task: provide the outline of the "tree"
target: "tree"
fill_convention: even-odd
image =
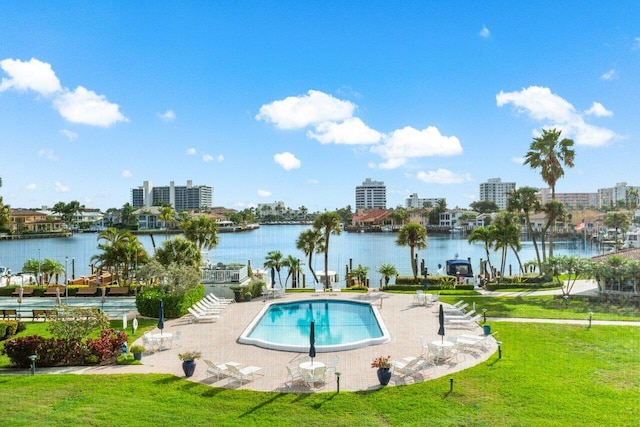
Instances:
[[[0,196],[0,228],[5,228],[7,225],[11,220],[11,210],[9,205],[4,204],[2,196]]]
[[[444,213],[447,209],[446,199],[439,199],[436,204],[436,205],[429,213],[429,225],[439,225],[440,221],[440,214]]]
[[[491,264],[490,258],[490,254],[489,250],[492,246],[493,242],[493,234],[492,230],[496,227],[491,226],[489,227],[478,227],[473,229],[470,234],[468,238],[469,243],[479,242],[483,244],[487,258],[487,262],[489,266],[489,274],[487,279],[491,279],[493,272],[493,268]]]
[[[131,228],[137,226],[137,217],[133,213],[135,212],[135,208],[129,203],[125,203],[122,207],[120,211],[120,223],[126,228]]]
[[[569,296],[575,283],[578,278],[585,277],[591,270],[591,262],[587,259],[563,255],[565,256],[553,257],[549,257],[545,263],[545,271],[549,271],[560,286],[562,290],[563,296]],[[566,286],[560,278],[561,275],[566,275]]]
[[[542,272],[542,261],[540,255],[536,237],[536,233],[533,229],[531,222],[531,215],[540,212],[542,208],[541,203],[538,197],[538,189],[536,188],[524,186],[511,191],[508,196],[507,210],[523,215],[528,234],[530,236],[536,255],[538,271]]]
[[[416,260],[414,259],[415,249],[423,249],[427,247],[427,231],[425,227],[415,222],[409,222],[400,228],[396,242],[397,246],[409,246],[410,248],[411,267],[413,272],[414,280],[417,280],[418,268]]]
[[[471,203],[470,206],[471,209],[482,214],[487,213],[497,212],[500,210],[497,204],[493,201],[487,201],[476,201]]]
[[[182,222],[181,224],[185,237],[196,244],[199,251],[209,250],[215,247],[218,243],[218,230],[217,221],[206,215],[197,215],[197,216],[189,218]]]
[[[357,286],[366,286],[367,280],[367,275],[369,268],[361,265],[357,265],[359,266],[348,273],[347,278],[350,282]]]
[[[165,226],[165,232],[168,240],[168,235],[169,227],[176,219],[176,213],[172,206],[167,205],[160,208],[160,212],[158,218],[164,222]]]
[[[185,265],[196,268],[200,267],[201,261],[201,254],[195,243],[182,237],[176,237],[172,239],[164,241],[161,247],[157,249],[156,253],[154,257],[165,267],[169,267],[170,264]]]
[[[332,212],[324,212],[318,215],[314,221],[313,227],[317,230],[321,231],[323,235],[324,247],[323,245],[324,259],[324,275],[325,283],[324,285],[325,289],[329,289],[328,259],[330,236],[332,234],[338,235],[342,232],[340,225],[341,220],[339,214],[334,211]]]
[[[615,244],[616,252],[619,248],[618,235],[619,230],[624,234],[629,228],[631,224],[631,218],[629,214],[625,212],[614,212],[607,214],[604,220],[604,224],[609,228],[615,229]]]
[[[526,155],[524,164],[528,165],[533,169],[539,169],[543,181],[550,186],[551,190],[552,201],[555,201],[555,189],[557,181],[564,176],[564,172],[563,165],[570,167],[574,167],[575,151],[571,148],[574,144],[573,140],[566,138],[559,140],[562,132],[555,129],[548,130],[543,128],[541,137],[534,138]],[[554,226],[552,228],[549,237],[549,256],[553,255]]]
[[[321,232],[317,229],[311,228],[300,233],[300,234],[296,242],[296,248],[304,252],[304,253],[308,258],[308,265],[314,280],[314,284],[318,282],[316,274],[312,266],[312,257],[314,253],[322,253],[324,250],[323,242],[324,242]]]
[[[549,257],[553,256],[553,241],[552,236],[555,230],[556,222],[563,221],[566,216],[566,207],[563,203],[553,200],[543,206],[543,211],[545,214],[545,221],[541,235],[542,250],[543,258],[543,263],[546,262],[545,237],[547,234],[549,237]]]
[[[285,280],[285,288],[290,276],[292,279],[292,288],[297,288],[298,278],[301,271],[301,267],[303,264],[298,258],[291,256],[293,255],[289,255],[282,261],[282,265],[288,268],[288,272],[287,276]]]
[[[59,262],[48,258],[43,260],[40,271],[45,275],[45,282],[50,285],[52,278],[55,277],[55,283],[58,284],[59,276],[65,273],[65,266]]]
[[[518,262],[520,271],[524,272],[518,251],[522,248],[520,240],[520,229],[517,217],[514,213],[503,211],[496,216],[492,225],[492,234],[495,250],[502,250],[500,277],[504,277],[504,272],[506,264],[506,255],[508,247],[512,250]]]
[[[376,270],[376,271],[384,276],[385,286],[388,286],[390,279],[391,276],[395,276],[398,274],[397,270],[395,266],[391,264],[383,264],[379,266],[378,266]]]
[[[99,269],[105,269],[110,272],[115,272],[116,280],[119,280],[122,273],[122,280],[129,280],[129,274],[132,265],[136,266],[146,263],[148,259],[148,255],[141,242],[129,231],[125,229],[118,229],[111,227],[102,231],[98,236],[98,247],[102,252],[91,257],[91,262],[96,264]]]
[[[269,251],[266,257],[263,266],[269,269],[274,269],[277,273],[280,286],[282,288],[281,277],[280,272],[283,265],[283,255],[279,250]]]

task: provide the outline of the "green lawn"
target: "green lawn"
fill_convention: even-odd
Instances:
[[[590,303],[586,301],[577,299],[568,299],[566,307],[564,301],[560,298],[555,298],[551,295],[543,296],[503,297],[445,296],[440,296],[440,300],[447,303],[454,303],[462,299],[469,303],[469,308],[476,304],[476,312],[482,314],[484,308],[488,317],[509,317],[555,319],[579,319],[588,320],[590,311],[594,313],[593,320],[619,320],[636,321],[640,320],[640,312],[633,305],[619,305],[608,303]]]
[[[492,322],[502,341],[502,360],[495,353],[488,361],[468,370],[454,374],[454,390],[449,393],[449,376],[408,386],[390,387],[375,391],[335,393],[335,384],[329,382],[327,392],[308,394],[268,393],[215,388],[168,375],[116,375],[112,376],[72,375],[0,376],[0,396],[6,407],[2,415],[3,425],[24,426],[190,425],[199,426],[216,425],[386,426],[638,426],[640,419],[639,401],[640,377],[640,327],[584,327],[548,324],[520,324]],[[345,366],[342,375],[350,375]]]

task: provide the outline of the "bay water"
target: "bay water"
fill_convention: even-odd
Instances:
[[[375,269],[383,264],[393,264],[401,275],[411,275],[410,247],[396,245],[397,233],[358,233],[342,232],[342,235],[330,235],[329,260],[329,269],[338,272],[340,282],[344,280],[346,266],[351,265],[354,269],[360,265],[368,268],[368,276],[372,284],[378,284],[383,277]],[[310,225],[264,225],[252,231],[233,233],[219,233],[219,244],[205,255],[211,263],[249,263],[253,269],[262,269],[268,252],[279,249],[286,258],[289,254],[300,259],[309,284],[311,278],[305,254],[296,248],[296,241],[302,231],[309,229]],[[67,238],[0,240],[0,264],[10,268],[13,273],[20,272],[26,259],[53,259],[66,266],[68,278],[91,274],[91,256],[98,254],[98,233],[79,233]],[[436,274],[440,263],[443,267],[446,260],[457,257],[464,259],[470,258],[474,269],[478,271],[480,259],[487,259],[483,243],[468,244],[466,235],[453,234],[448,235],[429,235],[426,249],[416,251],[419,264],[423,260],[430,274]],[[598,254],[598,245],[578,239],[555,242],[554,254],[590,257]],[[531,241],[523,241],[519,255],[523,263],[535,259],[535,252]],[[313,254],[313,268],[317,271],[324,270],[324,254]],[[150,236],[145,234],[137,236],[148,252],[153,255],[153,245]],[[515,274],[518,266],[515,256],[509,250],[505,275],[509,272],[509,264]],[[501,253],[490,250],[491,264],[499,269]],[[169,237],[161,232],[153,235],[157,248]],[[284,267],[281,272],[283,284],[287,273]]]

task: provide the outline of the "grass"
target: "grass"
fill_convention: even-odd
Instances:
[[[482,309],[487,309],[487,317],[496,317],[537,318],[548,319],[579,319],[588,320],[590,312],[594,313],[593,320],[617,320],[636,321],[640,320],[640,311],[631,304],[625,305],[613,304],[608,302],[596,303],[580,299],[568,299],[566,306],[562,298],[555,298],[552,294],[543,296],[503,297],[482,297],[464,296],[456,297],[440,296],[441,301],[453,304],[463,298],[471,308],[475,302],[477,313],[482,313]]]
[[[454,386],[451,392],[449,376],[408,386],[388,387],[374,391],[300,394],[270,393],[217,388],[192,382],[170,375],[66,375],[0,376],[0,396],[12,409],[3,412],[3,424],[18,426],[196,425],[249,426],[257,425],[286,426],[300,424],[308,426],[425,426],[588,426],[637,426],[640,415],[637,396],[640,385],[640,329],[633,327],[584,327],[549,324],[520,324],[494,322],[493,326],[503,341],[501,360],[496,354],[478,366],[452,375]],[[329,384],[326,389],[334,389],[335,384]]]

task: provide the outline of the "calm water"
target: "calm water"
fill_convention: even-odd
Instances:
[[[310,324],[312,320],[315,325],[315,343],[318,347],[325,346],[333,346],[361,341],[382,336],[382,332],[369,305],[344,301],[327,301],[321,300],[312,302],[297,302],[271,305],[249,336],[253,338],[276,344],[305,347],[309,346]]]
[[[383,277],[374,270],[382,264],[394,264],[401,275],[411,275],[410,252],[409,247],[395,245],[396,233],[344,233],[330,236],[329,268],[338,272],[340,281],[344,280],[345,267],[351,263],[354,268],[360,265],[369,268],[369,277],[372,283],[378,283]],[[299,234],[311,226],[293,225],[263,226],[256,230],[242,233],[220,233],[218,246],[209,252],[208,257],[212,263],[249,262],[253,269],[262,268],[268,251],[280,250],[284,257],[291,255],[300,258],[304,264],[308,279],[311,275],[306,268],[307,258],[295,246]],[[15,272],[20,272],[24,263],[28,258],[39,259],[50,258],[66,264],[69,277],[73,275],[72,266],[76,277],[90,273],[90,258],[97,253],[97,233],[83,233],[67,238],[16,240],[0,240],[0,263]],[[430,235],[428,239],[428,246],[425,250],[417,251],[419,262],[423,260],[431,273],[435,274],[439,265],[458,254],[461,259],[470,257],[474,268],[478,269],[480,258],[487,258],[482,244],[469,244],[464,236],[451,235],[447,236]],[[589,257],[598,254],[597,245],[585,244],[582,240],[571,242],[557,242],[553,253],[557,255],[564,254]],[[532,243],[523,241],[523,248],[519,253],[523,263],[536,258]],[[313,254],[313,268],[317,271],[324,269],[323,254]],[[150,237],[142,235],[138,237],[149,252],[154,253]],[[492,265],[499,267],[500,253],[490,251]],[[517,271],[517,262],[513,254],[509,252],[507,262]],[[154,238],[157,246],[167,239],[165,235],[158,234]],[[286,268],[281,271],[283,284],[286,276]]]

